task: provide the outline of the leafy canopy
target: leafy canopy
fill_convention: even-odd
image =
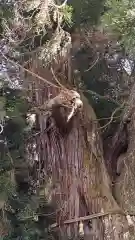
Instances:
[[[108,9],[108,11],[106,11],[102,18],[102,23],[105,28],[110,32],[113,32],[117,37],[119,41],[125,48],[126,52],[133,53],[135,52],[135,1],[133,0],[107,0],[106,3],[106,5]]]

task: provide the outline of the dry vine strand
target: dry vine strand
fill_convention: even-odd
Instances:
[[[12,60],[8,57],[6,56],[2,53],[1,53],[3,57],[4,58],[8,61],[12,63],[12,64],[17,66],[21,68],[23,70],[27,72],[37,78],[50,85],[56,88],[62,89],[60,87],[53,83],[42,77],[35,73],[24,67],[18,63]]]
[[[126,104],[124,102],[122,105],[114,110],[111,116],[110,121],[105,124],[105,125],[98,128],[98,131],[100,129],[104,129],[105,128],[109,125],[110,125],[114,118],[114,116],[116,113],[117,112]]]

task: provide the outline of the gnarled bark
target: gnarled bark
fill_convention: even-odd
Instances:
[[[61,238],[72,237],[79,237],[79,225],[78,221],[71,224],[64,224],[64,220],[73,219],[89,215],[93,213],[107,212],[114,211],[116,214],[106,214],[106,216],[98,217],[91,220],[91,226],[88,220],[83,222],[84,238],[87,239],[99,240],[108,239],[114,240],[127,239],[134,239],[134,231],[132,232],[128,225],[128,221],[122,212],[123,207],[120,203],[121,209],[113,196],[112,185],[104,163],[102,144],[99,131],[99,127],[97,123],[95,114],[92,108],[88,103],[85,97],[81,94],[81,98],[83,102],[83,110],[75,114],[66,126],[66,130],[64,132],[61,123],[63,120],[60,114],[60,108],[58,107],[55,112],[55,117],[51,111],[49,115],[41,112],[38,113],[40,132],[36,137],[32,138],[27,147],[29,163],[33,168],[36,166],[35,177],[36,182],[40,187],[41,195],[44,189],[44,197],[47,197],[50,201],[56,205],[56,221],[59,226]],[[30,84],[31,92],[31,99],[33,92],[36,106],[42,105],[49,99],[50,95],[54,98],[59,94],[60,90],[59,88],[52,87],[43,84],[42,81],[33,78],[32,81],[35,84]],[[53,81],[53,75],[47,68],[43,69],[40,64],[36,63],[36,67],[33,62],[31,70],[51,81]],[[72,88],[71,82],[69,87]],[[63,106],[62,111],[66,108]]]
[[[124,128],[126,132],[127,131],[128,142],[126,151],[122,155],[121,154],[117,160],[117,166],[119,169],[119,175],[116,179],[114,187],[114,190],[115,196],[120,205],[125,211],[134,215],[135,213],[135,206],[134,202],[135,198],[134,189],[135,185],[134,184],[134,170],[135,166],[134,161],[135,156],[134,151],[134,145],[135,141],[134,132],[135,132],[134,125],[135,107],[134,109],[135,90],[135,86],[133,86],[127,107],[126,107],[124,112],[123,117],[120,128]],[[120,131],[115,134],[119,135],[118,134],[122,137],[124,133],[123,131]]]

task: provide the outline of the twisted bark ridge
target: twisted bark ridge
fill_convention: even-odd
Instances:
[[[113,147],[113,151],[111,155],[110,154],[111,158],[116,157],[116,154],[114,157],[114,154],[120,146],[123,147],[124,145],[125,139],[122,144],[120,144],[119,139],[124,139],[125,131],[127,138],[125,138],[129,141],[126,143],[126,147],[125,151],[121,151],[116,160],[117,164],[117,170],[119,174],[118,175],[115,180],[114,189],[115,199],[116,197],[117,201],[122,208],[127,212],[129,212],[134,215],[135,213],[135,195],[134,190],[135,186],[134,179],[135,163],[134,165],[135,157],[134,151],[135,137],[135,121],[134,123],[135,115],[135,110],[134,106],[135,96],[135,85],[134,85],[131,92],[127,106],[124,111],[122,121],[120,126],[115,136],[115,143]]]
[[[120,212],[120,208],[113,196],[112,185],[106,169],[104,161],[102,144],[95,114],[92,108],[88,103],[85,97],[81,93],[81,97],[77,92],[70,90],[62,90],[48,85],[44,85],[43,82],[32,77],[33,84],[30,83],[30,91],[29,96],[33,101],[34,105],[39,106],[44,106],[37,112],[40,131],[40,134],[31,138],[27,145],[27,157],[32,171],[31,180],[36,191],[37,185],[39,190],[39,195],[41,199],[48,199],[48,202],[56,206],[55,217],[55,221],[59,227],[60,239],[68,237],[73,238],[78,237],[80,232],[85,239],[101,240],[106,239],[118,240],[123,239],[133,239],[134,234],[131,230],[125,216],[116,213],[116,211]],[[92,219],[90,223],[88,220],[81,223],[76,222],[71,224],[62,224],[67,220],[79,218],[95,213],[106,212],[113,211],[117,214],[99,217]],[[42,68],[41,65],[33,62],[31,66],[31,70],[53,82],[53,74],[47,69]],[[81,111],[77,110],[81,107]],[[66,65],[66,60],[64,64]],[[30,76],[28,76],[30,81]],[[82,108],[83,101],[83,110]]]

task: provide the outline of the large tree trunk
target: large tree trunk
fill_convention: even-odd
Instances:
[[[61,107],[57,107],[56,111],[42,112],[38,112],[38,121],[40,130],[40,134],[38,134],[32,138],[27,146],[31,166],[36,169],[34,179],[40,187],[40,195],[42,194],[50,200],[56,207],[56,224],[59,228],[60,238],[66,239],[67,236],[74,239],[78,239],[80,234],[84,235],[84,239],[102,240],[105,239],[115,240],[124,239],[135,239],[134,234],[134,229],[129,227],[124,209],[128,215],[128,211],[134,210],[133,202],[131,198],[133,194],[132,190],[127,191],[133,172],[130,170],[130,176],[126,175],[128,182],[124,177],[120,176],[124,182],[117,184],[114,188],[118,195],[115,200],[113,194],[113,190],[111,181],[105,166],[103,155],[103,150],[99,127],[97,123],[95,114],[92,108],[88,103],[85,97],[81,93],[81,98],[83,102],[83,110],[77,112],[70,120],[68,124],[63,121],[63,111],[61,115]],[[39,79],[29,75],[28,77],[29,81],[30,95],[30,99],[33,99],[34,106],[40,106],[50,99],[55,97],[61,92],[61,88],[55,88],[44,83]],[[31,71],[36,73],[51,82],[55,84],[54,77],[49,68],[43,68],[41,62],[34,60],[30,67]],[[82,221],[83,225],[83,232],[79,221],[78,219],[73,223],[63,224],[67,220],[76,219],[79,217],[84,217],[96,213],[102,213],[90,221]],[[67,58],[61,61],[64,75],[67,76],[66,68]],[[64,81],[62,76],[64,86],[72,89],[72,85],[71,81]],[[54,70],[61,68],[61,65],[55,63],[51,66]],[[130,155],[133,149],[133,140],[129,147]],[[133,207],[129,207],[129,201],[131,201]],[[124,186],[124,192],[122,189],[121,184]],[[127,168],[126,164],[123,173]],[[61,80],[60,75],[58,80]],[[131,154],[133,159],[134,154]],[[42,188],[40,186],[44,184]],[[62,108],[65,109],[64,105]]]

